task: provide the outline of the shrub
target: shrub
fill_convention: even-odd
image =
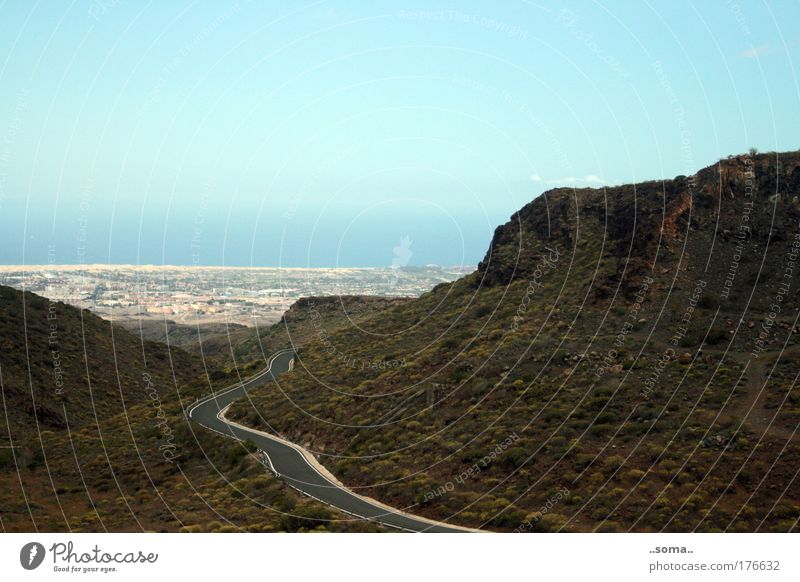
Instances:
[[[547,532],[555,532],[561,529],[567,523],[567,518],[561,514],[555,513],[548,513],[542,516],[539,522],[541,525],[542,531]]]
[[[0,450],[0,469],[9,469],[14,468],[15,464],[13,454],[11,448],[4,448]]]
[[[704,294],[699,300],[697,305],[701,308],[706,309],[715,309],[719,306],[719,302],[717,298],[710,294]]]
[[[595,531],[599,533],[616,533],[620,531],[620,525],[613,521],[605,520],[599,525]]]
[[[713,327],[709,332],[705,342],[710,345],[715,345],[720,343],[727,339],[729,334],[725,330],[718,327]]]
[[[519,447],[515,447],[506,451],[500,458],[500,465],[505,469],[512,471],[523,465],[530,455],[527,450]]]
[[[618,455],[614,455],[609,457],[603,461],[603,466],[608,469],[613,471],[619,469],[624,463],[624,458]]]
[[[526,515],[523,511],[516,509],[512,506],[498,514],[490,520],[489,525],[502,529],[513,529],[518,527],[524,523]]]
[[[300,507],[292,514],[284,516],[281,521],[281,529],[287,532],[294,532],[304,530],[323,528],[331,519],[331,514],[326,508],[304,507]]]

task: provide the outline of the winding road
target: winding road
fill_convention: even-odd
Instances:
[[[244,426],[227,419],[225,413],[232,403],[243,396],[252,388],[265,385],[275,380],[276,376],[291,369],[294,358],[293,350],[285,350],[276,353],[270,359],[266,369],[252,377],[200,400],[189,407],[187,413],[189,419],[205,428],[240,441],[251,441],[265,454],[272,471],[289,485],[302,493],[351,515],[405,531],[448,533],[464,532],[472,530],[435,521],[405,513],[385,505],[373,499],[357,494],[340,483],[323,466],[319,464],[310,452],[295,444],[273,435]]]

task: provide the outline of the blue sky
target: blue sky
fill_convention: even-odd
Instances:
[[[406,235],[413,239],[411,264],[473,264],[482,257],[495,226],[547,188],[568,184],[599,186],[692,173],[722,156],[749,149],[784,150],[800,148],[800,92],[795,66],[800,49],[800,2],[541,3],[533,2],[322,2],[300,3],[141,2],[100,0],[68,3],[3,2],[0,8],[0,232],[4,232],[0,263],[99,262],[314,266],[391,266],[393,247]]]

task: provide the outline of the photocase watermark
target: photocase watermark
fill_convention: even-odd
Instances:
[[[675,359],[677,354],[674,348],[670,347],[665,350],[659,355],[657,360],[650,373],[643,383],[643,387],[639,395],[644,398],[649,398],[649,397],[655,389],[662,374],[671,361]]]
[[[726,2],[738,26],[741,33],[745,36],[751,36],[751,32],[745,16],[743,13],[740,5],[732,0],[727,0]]]
[[[104,574],[118,572],[118,565],[151,564],[156,563],[160,557],[158,553],[139,550],[129,551],[107,551],[96,544],[88,550],[77,549],[73,542],[54,542],[48,550],[40,542],[29,542],[20,549],[20,565],[26,570],[34,570],[41,566],[49,554],[52,559],[52,571],[60,573],[100,573]]]
[[[529,32],[519,25],[513,25],[475,13],[466,13],[456,10],[417,10],[413,11],[401,10],[397,12],[398,19],[423,22],[452,22],[462,24],[469,24],[516,39],[525,39],[529,36]]]
[[[76,235],[76,259],[78,264],[85,264],[86,260],[88,237],[89,212],[91,207],[92,195],[94,188],[94,180],[90,177],[87,183],[81,194],[79,205],[79,210],[78,227]]]
[[[406,358],[401,359],[385,360],[369,360],[363,359],[359,360],[362,371],[363,370],[369,369],[374,370],[386,370],[398,368],[403,368],[407,367]]]
[[[184,60],[199,46],[230,19],[241,11],[241,3],[236,3],[197,32],[190,41],[183,45],[178,51],[166,64],[152,89],[148,93],[138,113],[140,117],[144,117],[149,111],[160,99],[162,90],[167,84],[168,78],[182,65]],[[115,4],[117,0],[108,0],[104,4]]]
[[[407,363],[405,358],[384,360],[372,360],[355,356],[338,348],[333,342],[329,332],[323,325],[323,319],[314,299],[308,299],[307,306],[310,307],[310,317],[312,325],[316,331],[316,335],[323,344],[323,348],[329,356],[333,357],[342,365],[353,369],[382,371],[401,368],[405,368]]]
[[[322,184],[326,184],[331,170],[336,168],[349,158],[365,149],[368,144],[356,144],[358,145],[349,146],[336,151],[336,153],[322,164],[314,169],[302,187],[292,196],[289,204],[283,214],[284,221],[289,222],[293,219],[296,214],[298,209],[305,199],[312,187]]]
[[[12,113],[9,125],[2,140],[2,148],[0,148],[0,209],[5,199],[7,176],[7,169],[11,163],[12,159],[12,150],[16,142],[21,126],[22,115],[27,107],[28,95],[28,89],[21,89],[17,95],[16,104]]]
[[[558,14],[557,21],[565,27],[569,32],[571,36],[586,46],[596,57],[613,71],[622,77],[627,77],[629,74],[627,70],[618,59],[603,49],[596,40],[593,33],[588,33],[576,26],[579,21],[579,16],[567,9],[561,9]]]
[[[532,123],[539,135],[540,141],[546,141],[549,149],[558,161],[559,170],[564,173],[571,173],[571,166],[567,152],[557,133],[538,115],[533,111],[525,101],[505,89],[473,79],[454,74],[453,82],[470,89],[483,93],[499,100],[505,108],[514,110]],[[536,176],[536,181],[540,181],[542,177]]]
[[[560,257],[558,249],[545,246],[546,255],[542,254],[528,282],[525,294],[519,304],[511,323],[511,331],[517,330],[526,313],[534,295],[543,287],[543,280],[546,274],[555,269],[559,261]]]
[[[705,280],[699,279],[696,283],[692,293],[683,312],[679,321],[679,325],[671,336],[669,341],[673,346],[678,347],[683,339],[685,338],[698,303],[707,285]]]
[[[96,544],[87,551],[77,551],[72,541],[66,543],[56,542],[49,548],[55,572],[86,573],[109,573],[118,571],[116,565],[127,564],[152,564],[157,562],[160,554],[152,552],[145,552],[141,550],[131,551],[105,551]]]
[[[192,228],[192,237],[190,240],[190,252],[193,267],[199,266],[201,261],[201,246],[208,207],[209,194],[213,191],[214,185],[213,180],[207,180],[204,184],[198,204]]]
[[[778,284],[778,288],[769,307],[769,311],[754,342],[754,346],[751,354],[754,358],[758,358],[762,352],[766,350],[768,346],[768,341],[771,335],[773,327],[777,318],[781,312],[785,298],[789,295],[793,278],[798,264],[798,255],[800,252],[800,232],[796,232],[793,238],[787,257],[782,276]]]
[[[550,496],[542,506],[534,513],[533,517],[528,518],[521,524],[513,530],[513,533],[523,533],[534,529],[536,524],[547,514],[551,512],[554,507],[562,500],[571,494],[568,489],[562,486],[554,495]]]
[[[409,235],[402,236],[397,246],[393,246],[393,257],[391,263],[392,282],[391,286],[397,288],[403,268],[408,266],[413,255],[411,248],[413,242]]]
[[[58,312],[58,304],[52,299],[48,299],[47,320],[48,346],[51,358],[53,370],[53,381],[55,389],[55,394],[60,396],[64,394],[64,370],[62,366],[59,337]],[[56,250],[53,244],[48,245],[48,264],[55,264],[56,260]]]
[[[656,60],[651,65],[660,85],[664,91],[670,104],[673,106],[673,115],[679,132],[681,153],[684,163],[685,172],[689,177],[689,187],[691,193],[694,190],[695,184],[695,167],[692,146],[692,134],[687,123],[685,110],[672,84],[670,79],[664,70],[661,60]]]
[[[735,235],[736,244],[734,248],[734,254],[725,277],[722,290],[720,294],[722,299],[728,299],[737,274],[746,245],[751,233],[750,220],[754,206],[755,188],[756,183],[752,157],[747,154],[744,159],[745,167],[744,177],[745,179],[745,189],[742,213],[738,227]]]
[[[493,449],[472,465],[460,473],[455,478],[436,488],[425,492],[423,496],[423,504],[437,498],[441,497],[454,490],[457,484],[461,485],[479,474],[493,463],[503,452],[520,439],[520,438],[515,432],[503,441],[495,445]]]
[[[46,554],[44,546],[37,542],[30,542],[23,546],[20,552],[20,565],[26,570],[34,570],[40,566],[45,558]]]
[[[242,8],[241,3],[237,2],[223,13],[217,17],[197,32],[189,42],[182,46],[179,52],[180,57],[184,58],[188,56],[199,46],[204,42],[225,23],[240,12]],[[248,4],[250,0],[247,0],[243,3]]]
[[[613,347],[608,350],[604,356],[600,364],[595,371],[595,375],[599,378],[609,371],[615,364],[619,354],[618,350],[623,348],[628,336],[640,320],[639,315],[642,306],[649,290],[654,281],[653,277],[645,276],[637,291],[633,302],[627,312],[625,320],[620,330],[614,338]]]
[[[177,446],[175,443],[175,436],[173,431],[167,420],[166,414],[158,390],[154,384],[151,376],[146,372],[142,374],[142,380],[145,384],[145,393],[147,397],[156,411],[155,421],[155,425],[160,434],[158,445],[158,449],[165,461],[172,464],[180,456],[177,452]]]
[[[116,6],[119,2],[119,0],[95,0],[88,9],[87,16],[98,23],[100,18]]]
[[[707,284],[705,280],[700,279],[696,283],[692,293],[684,310],[679,321],[679,325],[669,340],[670,346],[661,353],[659,355],[649,375],[644,381],[640,396],[646,399],[654,392],[660,380],[661,376],[669,364],[677,358],[677,353],[675,348],[679,346],[681,342],[685,337],[697,305]]]

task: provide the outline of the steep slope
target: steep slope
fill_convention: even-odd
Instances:
[[[798,429],[798,302],[800,234],[800,153],[730,157],[689,177],[600,189],[557,189],[541,195],[496,230],[487,255],[474,274],[342,329],[327,330],[323,316],[318,337],[300,350],[300,363],[280,385],[234,407],[232,417],[275,431],[308,447],[347,484],[407,510],[465,525],[524,531],[562,530],[785,531],[796,528],[800,510]]]
[[[94,421],[95,416],[106,417],[123,412],[128,407],[145,402],[148,398],[143,377],[149,375],[153,383],[161,387],[198,383],[205,375],[202,363],[181,350],[168,351],[162,344],[139,340],[86,310],[82,311],[29,293],[23,293],[7,287],[0,287],[0,364],[3,376],[3,393],[9,421],[24,432],[53,429],[77,428]]]
[[[376,312],[407,302],[407,298],[372,296],[332,296],[326,297],[300,298],[282,317],[279,324],[265,327],[245,326],[234,324],[204,324],[197,326],[180,324],[167,320],[161,322],[129,320],[120,324],[139,337],[179,347],[206,360],[213,368],[246,374],[261,368],[272,353],[283,348],[302,345],[317,334],[319,322],[323,316],[328,328],[346,327]]]
[[[183,409],[201,395],[236,381],[236,373],[228,374],[179,349],[139,339],[88,312],[0,286],[0,373],[3,413],[0,417],[0,523],[4,531],[295,531],[313,529],[357,531],[376,527],[349,518],[310,499],[300,497],[277,479],[269,476],[252,447],[198,429],[185,420]]]
[[[127,319],[116,323],[138,337],[179,347],[189,352],[208,357],[219,353],[223,353],[230,350],[229,338],[238,338],[243,335],[252,329],[244,325],[232,323],[207,323],[194,325],[167,320],[162,321]]]

